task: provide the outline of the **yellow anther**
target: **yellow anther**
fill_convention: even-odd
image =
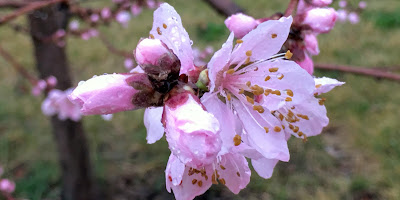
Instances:
[[[279,78],[278,76],[279,81],[280,79],[281,81],[284,77],[284,75],[282,73]]]
[[[243,43],[243,40],[239,39],[237,39],[236,42],[238,44]]]
[[[246,56],[249,56],[249,58],[252,54],[252,52],[253,51],[250,50],[246,51]]]
[[[308,140],[306,135],[304,134],[303,142],[307,142]]]
[[[239,91],[239,94],[243,94],[244,93],[244,89],[241,88]]]
[[[295,126],[293,130],[294,133],[297,133],[299,131],[299,127],[297,126]]]
[[[324,105],[324,103],[326,100],[326,98],[321,98],[319,101],[319,105],[322,105],[320,106]]]
[[[231,101],[231,94],[229,93],[227,93],[227,97],[228,101]]]
[[[287,59],[291,59],[291,58],[293,55],[294,54],[289,51],[291,50],[288,50],[285,55],[286,60]]]
[[[266,133],[270,132],[269,131],[269,128],[268,127],[264,127]]]
[[[291,124],[289,124],[289,128],[293,130],[294,128],[295,127]]]
[[[219,182],[224,185],[226,184],[226,183],[225,179],[221,178],[223,179],[219,179]]]
[[[267,81],[271,79],[272,78],[268,75],[265,79],[265,81]]]
[[[222,165],[220,165],[220,168],[223,170],[227,169]]]
[[[277,34],[271,34],[272,39],[273,38],[276,38],[277,36]]]
[[[199,187],[202,187],[202,181],[200,181],[202,180],[198,181],[198,183],[197,183]]]
[[[254,70],[254,71],[258,71],[259,68],[257,66]]]
[[[274,90],[276,91],[272,91],[271,93],[279,96],[281,95],[281,92],[278,90]]]
[[[287,97],[286,96],[285,101],[289,102],[293,100],[292,99],[291,97]]]
[[[285,128],[285,126],[283,124],[282,127],[283,131]]]
[[[164,22],[163,24],[163,28],[166,29],[167,27],[167,26]]]
[[[235,147],[236,146],[237,146],[241,144],[241,136],[239,135],[235,135],[233,139]]]
[[[282,122],[284,118],[284,117],[280,112],[279,117],[279,118]]]
[[[228,74],[232,74],[236,71],[233,69],[229,69],[229,71],[228,69],[226,73]]]
[[[157,26],[157,33],[160,35],[162,35],[162,33],[159,26],[158,28]]]
[[[212,183],[214,184],[218,184],[218,182],[217,182],[215,173],[213,173],[212,176]]]
[[[299,131],[301,132],[298,132],[298,136],[301,136],[299,137],[303,136],[303,132]]]
[[[292,90],[288,89],[286,91],[288,96],[289,95],[291,97],[293,97],[294,94]]]
[[[259,112],[259,113],[263,113],[264,112],[264,108],[263,107],[259,105],[255,105],[254,107],[253,105],[253,109]]]
[[[193,179],[192,182],[193,185],[197,183],[197,179]]]
[[[249,103],[254,104],[254,99],[250,97],[246,96],[246,99]]]
[[[292,106],[291,108],[292,110],[295,109],[295,106]]]
[[[314,87],[318,88],[322,86],[322,84],[318,84]]]
[[[251,82],[249,81],[247,81],[246,84],[249,88],[251,86]]]
[[[281,127],[277,126],[275,126],[274,129],[275,132],[280,132],[281,131]]]
[[[153,34],[151,34],[148,36],[152,39],[154,39],[155,38]]]
[[[238,177],[240,177],[240,173],[238,172],[236,173]]]
[[[294,113],[290,110],[289,109],[288,114],[289,118],[292,118],[294,115]]]
[[[269,68],[269,72],[277,72],[279,68],[277,67],[272,67],[274,68]]]
[[[252,86],[249,88],[253,90],[253,94],[256,95],[260,95],[264,93],[264,89],[257,85],[253,85],[255,86]]]
[[[208,180],[208,176],[206,174],[204,177],[206,181]]]

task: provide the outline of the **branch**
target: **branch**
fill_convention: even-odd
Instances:
[[[220,14],[226,17],[228,17],[236,13],[244,13],[244,10],[232,1],[230,0],[203,0],[206,2]]]
[[[47,0],[49,1],[34,2],[30,3],[23,7],[9,14],[4,16],[5,17],[0,18],[0,25],[12,20],[17,17],[28,13],[35,10],[54,4],[62,2],[66,2],[69,0]]]
[[[99,32],[99,36],[98,37],[101,41],[111,53],[127,58],[131,58],[133,57],[132,53],[127,52],[122,50],[120,50],[116,48]]]
[[[339,71],[343,72],[356,74],[360,75],[369,76],[381,79],[381,78],[395,81],[400,82],[400,75],[380,70],[381,69],[373,69],[363,68],[355,66],[347,66],[328,64],[315,64],[315,68],[324,70]]]
[[[290,0],[289,4],[286,10],[285,11],[284,16],[287,17],[291,15],[292,15],[293,11],[297,8],[297,3],[298,5],[299,0]]]
[[[19,8],[25,6],[29,4],[29,2],[20,1],[8,0],[1,0],[0,3],[0,8]]]
[[[27,78],[34,86],[37,82],[37,78],[36,78],[30,74],[6,51],[0,46],[0,56],[4,58],[7,62],[9,62],[14,69],[24,77]]]

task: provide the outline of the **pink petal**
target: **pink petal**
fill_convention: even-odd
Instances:
[[[185,92],[171,97],[165,104],[162,123],[165,124],[166,136],[170,149],[184,164],[199,167],[213,162],[221,148],[221,142],[219,136],[219,124],[217,119],[211,114],[204,110],[196,96],[188,92]]]
[[[306,34],[304,37],[304,44],[307,51],[312,55],[318,55],[320,51],[318,45],[318,41],[315,34]]]
[[[154,18],[153,27],[149,34],[153,35],[157,39],[159,39],[165,43],[176,55],[180,59],[181,65],[180,74],[185,74],[189,71],[194,68],[193,62],[193,58],[191,46],[191,41],[188,34],[184,28],[183,28],[181,19],[179,15],[172,6],[164,2],[154,13]]]
[[[309,10],[305,15],[304,20],[302,23],[309,26],[313,29],[314,32],[321,33],[326,33],[330,31],[333,27],[335,24],[337,17],[336,11],[332,8],[316,8]]]
[[[212,175],[214,172],[211,165],[208,165],[204,167],[204,172],[202,173],[189,173],[191,167],[186,166],[181,183],[179,185],[175,186],[172,184],[168,184],[167,188],[168,187],[172,188],[176,200],[191,200],[207,191],[211,186],[212,184]],[[169,181],[169,178],[167,178],[167,181]],[[200,169],[196,169],[199,170],[200,172]]]
[[[254,148],[264,156],[264,157],[272,159],[278,159],[284,161],[288,161],[290,156],[287,144],[285,137],[284,131],[279,132],[275,132],[274,129],[276,127],[281,127],[280,123],[267,109],[262,115],[256,111],[251,107],[238,100],[232,100],[233,104],[236,110],[245,130],[248,135],[249,145]],[[270,133],[266,133],[264,127],[268,127]]]
[[[171,187],[176,186],[177,186],[181,183],[183,175],[185,170],[185,166],[177,157],[172,154],[171,154],[168,161],[165,173],[166,179],[166,187],[168,192],[171,192]]]
[[[317,93],[318,95],[329,92],[330,91],[335,88],[335,87],[340,86],[344,84],[344,82],[341,82],[335,79],[324,77],[320,78],[314,78],[316,87],[314,93]]]
[[[246,35],[242,38],[243,42],[242,44],[235,48],[231,56],[231,63],[238,63],[245,60],[247,58],[246,53],[247,51],[251,50],[252,54],[250,57],[250,61],[266,59],[270,57],[279,52],[282,46],[287,39],[290,29],[293,20],[291,16],[287,17],[283,17],[278,20],[269,20],[258,25],[256,29],[253,30]]]
[[[313,60],[307,55],[305,55],[304,60],[300,61],[296,61],[296,62],[299,66],[305,70],[311,75],[313,74],[314,67]]]
[[[219,180],[224,179],[226,183],[225,185],[234,193],[237,194],[241,191],[240,190],[245,188],[250,181],[251,171],[248,166],[248,163],[245,157],[241,155],[229,153],[222,156],[221,157],[221,161],[219,162],[219,166],[217,166],[218,173],[220,176]]]
[[[214,53],[214,54],[207,66],[209,70],[210,87],[210,91],[214,91],[216,81],[222,77],[217,77],[219,72],[229,66],[226,66],[230,58],[232,50],[232,44],[234,37],[233,33],[231,33],[228,38],[226,42],[222,45],[221,49]]]
[[[271,159],[264,158],[256,160],[254,159],[251,160],[252,164],[252,165],[255,170],[259,175],[260,176],[266,179],[270,178],[272,176],[274,168],[278,162],[280,160],[276,159]]]
[[[78,104],[81,108],[81,112],[86,115],[97,114],[109,114],[121,111],[132,110],[138,108],[132,102],[134,95],[139,92],[132,86],[127,83],[127,80],[134,79],[142,79],[143,75],[141,74],[108,74],[106,75],[96,76],[86,81],[80,82],[78,86],[72,93],[69,98],[73,103]]]
[[[146,140],[147,138],[147,143],[152,144],[161,139],[164,134],[164,128],[162,123],[161,122],[162,115],[163,111],[163,107],[157,107],[153,108],[146,108],[144,115],[144,124],[147,130],[147,135]]]

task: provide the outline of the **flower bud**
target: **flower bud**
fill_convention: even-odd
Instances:
[[[136,74],[112,74],[96,76],[86,81],[81,81],[78,86],[72,93],[69,98],[73,103],[77,104],[81,107],[81,111],[84,115],[101,114],[109,114],[121,111],[131,110],[151,106],[159,106],[162,95],[154,91],[149,80],[148,79],[146,74],[134,73]]]
[[[309,56],[305,55],[304,60],[300,61],[296,61],[297,64],[304,69],[311,75],[313,74],[313,69],[314,67],[313,62],[311,58]]]
[[[351,24],[355,24],[359,23],[360,19],[357,13],[353,12],[352,12],[348,14],[348,19]]]
[[[158,81],[163,81],[172,76],[176,79],[179,74],[180,66],[180,62],[176,55],[159,39],[150,39],[146,38],[146,39],[141,40],[137,46],[135,54],[136,60],[142,69],[152,78]]]
[[[234,32],[235,37],[240,38],[241,38],[251,31],[252,30],[258,25],[257,21],[252,17],[239,13],[240,14],[235,14],[231,16],[225,20],[225,24],[230,31]]]
[[[307,51],[312,55],[318,55],[320,51],[318,45],[318,41],[316,37],[316,35],[312,34],[306,34],[304,37],[304,44]]]
[[[333,27],[335,24],[337,16],[336,11],[332,8],[315,8],[310,10],[305,14],[305,15],[304,19],[302,23],[311,27],[315,32],[320,33],[326,33],[330,31]]]
[[[2,191],[9,194],[13,192],[14,192],[15,188],[15,183],[12,181],[7,179],[3,179],[1,180],[0,181],[0,191]]]
[[[323,7],[330,5],[332,2],[332,0],[312,0],[311,2],[314,6]]]
[[[204,106],[200,103],[198,98],[189,91],[184,91],[180,93],[176,93],[166,101],[162,119],[166,132],[166,137],[169,144],[169,147],[174,155],[178,157],[184,164],[195,167],[203,166],[214,162],[217,155],[221,148],[222,143],[219,134],[220,129],[218,120],[210,113],[205,110]]]

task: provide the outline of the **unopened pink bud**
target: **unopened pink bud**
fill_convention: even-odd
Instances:
[[[127,26],[129,21],[130,21],[131,17],[129,13],[130,12],[124,11],[122,11],[118,13],[115,18],[116,18],[116,21],[122,25],[124,27],[126,27]]]
[[[346,21],[347,17],[347,11],[342,9],[338,9],[340,10],[337,10],[337,16],[338,20],[342,22]]]
[[[111,9],[107,7],[106,7],[102,9],[101,12],[101,16],[103,19],[107,19],[110,18],[112,13],[111,14]]]
[[[47,81],[47,85],[50,87],[55,87],[57,83],[57,81],[56,77],[52,76],[49,76],[46,81]]]
[[[148,8],[153,9],[155,9],[157,5],[157,3],[153,0],[147,0],[146,3]]]
[[[124,60],[124,65],[127,70],[131,70],[133,66],[133,64],[134,64],[132,59],[130,58],[128,58]]]
[[[311,27],[315,32],[320,33],[326,33],[330,31],[333,27],[335,24],[337,17],[336,11],[332,8],[316,8],[309,10],[305,15],[304,20],[302,23],[307,25]]]
[[[306,34],[304,37],[304,44],[307,51],[312,55],[318,55],[320,51],[318,45],[318,41],[316,37],[316,35],[312,34]]]
[[[8,179],[3,179],[1,180],[0,181],[0,191],[2,191],[6,193],[10,193],[14,192],[15,188],[15,183],[12,181]]]
[[[150,39],[146,38],[146,39],[141,40],[137,46],[135,54],[136,60],[141,67],[147,74],[152,75],[158,76],[161,74],[167,75],[172,72],[179,73],[180,65],[179,60],[176,56],[161,40],[157,39]],[[161,78],[163,77],[158,77]]]
[[[74,20],[70,22],[69,26],[70,30],[75,30],[79,29],[79,22],[76,20]]]
[[[360,1],[358,5],[360,9],[365,9],[367,7],[367,3],[364,1]]]
[[[240,14],[235,14],[231,16],[225,20],[225,24],[230,31],[234,32],[235,37],[240,38],[241,38],[251,31],[252,30],[258,25],[257,21],[252,17],[239,13]]]
[[[139,15],[142,11],[142,7],[141,7],[137,4],[133,4],[131,7],[131,12],[133,16],[135,16]]]
[[[90,16],[90,20],[93,22],[97,22],[99,19],[100,18],[98,14],[93,14]]]
[[[347,6],[347,1],[343,0],[339,1],[338,5],[339,3],[339,7],[343,8]]]
[[[323,7],[330,5],[332,2],[332,0],[312,0],[312,3],[314,6]]]

